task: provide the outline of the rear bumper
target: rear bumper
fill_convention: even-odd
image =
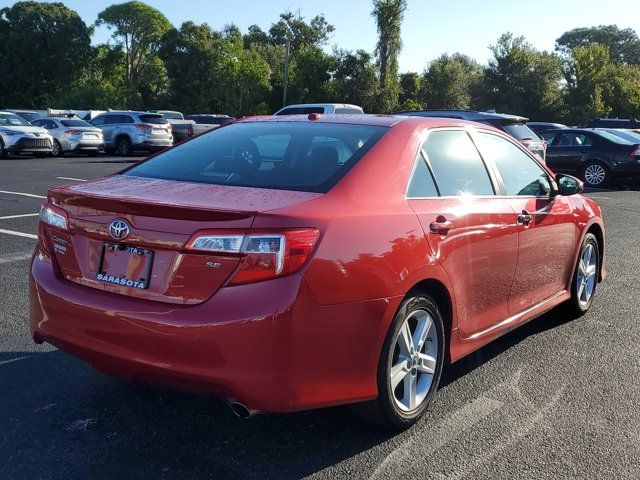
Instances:
[[[613,171],[613,176],[615,180],[622,181],[626,180],[635,181],[640,180],[640,158],[619,164]]]
[[[377,396],[376,373],[378,357],[389,319],[397,306],[397,302],[381,299],[322,308],[314,300],[301,276],[293,275],[266,282],[220,289],[211,299],[199,305],[179,306],[135,299],[74,284],[59,277],[51,259],[37,249],[30,269],[30,326],[34,340],[48,342],[86,361],[101,371],[126,380],[154,384],[236,398],[254,410],[285,412],[371,399]]]
[[[132,144],[133,151],[150,151],[159,150],[173,146],[173,142],[171,138],[167,139],[157,140],[145,140],[141,142]]]

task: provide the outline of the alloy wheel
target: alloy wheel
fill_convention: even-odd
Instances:
[[[594,292],[596,283],[597,263],[598,262],[596,250],[592,244],[587,244],[581,255],[578,266],[577,280],[576,284],[578,301],[582,307],[587,306]]]
[[[597,164],[590,164],[585,170],[584,174],[585,180],[588,184],[593,185],[599,185],[603,183],[606,177],[606,172],[605,168],[601,165]]]
[[[61,153],[61,148],[60,144],[56,141],[54,141],[52,148],[52,152],[53,156],[59,156]]]
[[[426,311],[420,309],[412,312],[404,321],[396,337],[389,378],[394,400],[397,407],[404,412],[411,412],[416,410],[424,401],[430,391],[436,369],[439,345],[436,327],[430,314]]]

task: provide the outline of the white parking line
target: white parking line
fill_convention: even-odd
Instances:
[[[57,176],[54,178],[65,180],[78,181],[82,182],[86,182],[88,180],[83,179],[70,177],[65,177]]]
[[[21,214],[5,216],[0,217],[0,220],[29,217],[36,216],[40,215],[38,214],[40,213],[32,213],[28,214]]]
[[[22,356],[24,357],[19,357],[3,361],[0,361],[0,365],[2,365],[14,362],[25,359],[29,358],[31,356]]]
[[[44,196],[26,193],[18,192],[6,191],[0,190],[0,193],[7,194],[23,196],[34,198],[46,199],[48,197]]]
[[[29,253],[24,253],[22,254],[16,254],[7,256],[3,258],[0,258],[0,265],[16,262],[28,260],[33,256]]]
[[[38,239],[37,235],[20,232],[2,229],[0,229],[0,233],[22,237],[33,239]]]

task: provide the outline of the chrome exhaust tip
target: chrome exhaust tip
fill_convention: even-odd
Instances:
[[[226,399],[227,403],[234,414],[239,418],[243,419],[247,419],[261,412],[256,410],[252,410],[242,403],[234,399]]]

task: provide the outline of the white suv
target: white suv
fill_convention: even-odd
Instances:
[[[322,104],[318,103],[316,104],[302,104],[290,105],[281,109],[274,113],[274,115],[293,115],[319,113],[320,114],[362,114],[364,113],[362,108],[356,105],[332,103]]]
[[[37,156],[44,156],[51,153],[53,142],[52,138],[48,133],[46,129],[31,125],[21,117],[13,113],[5,111],[0,111],[0,158],[5,158],[10,154],[20,154],[24,153],[33,154]]]

